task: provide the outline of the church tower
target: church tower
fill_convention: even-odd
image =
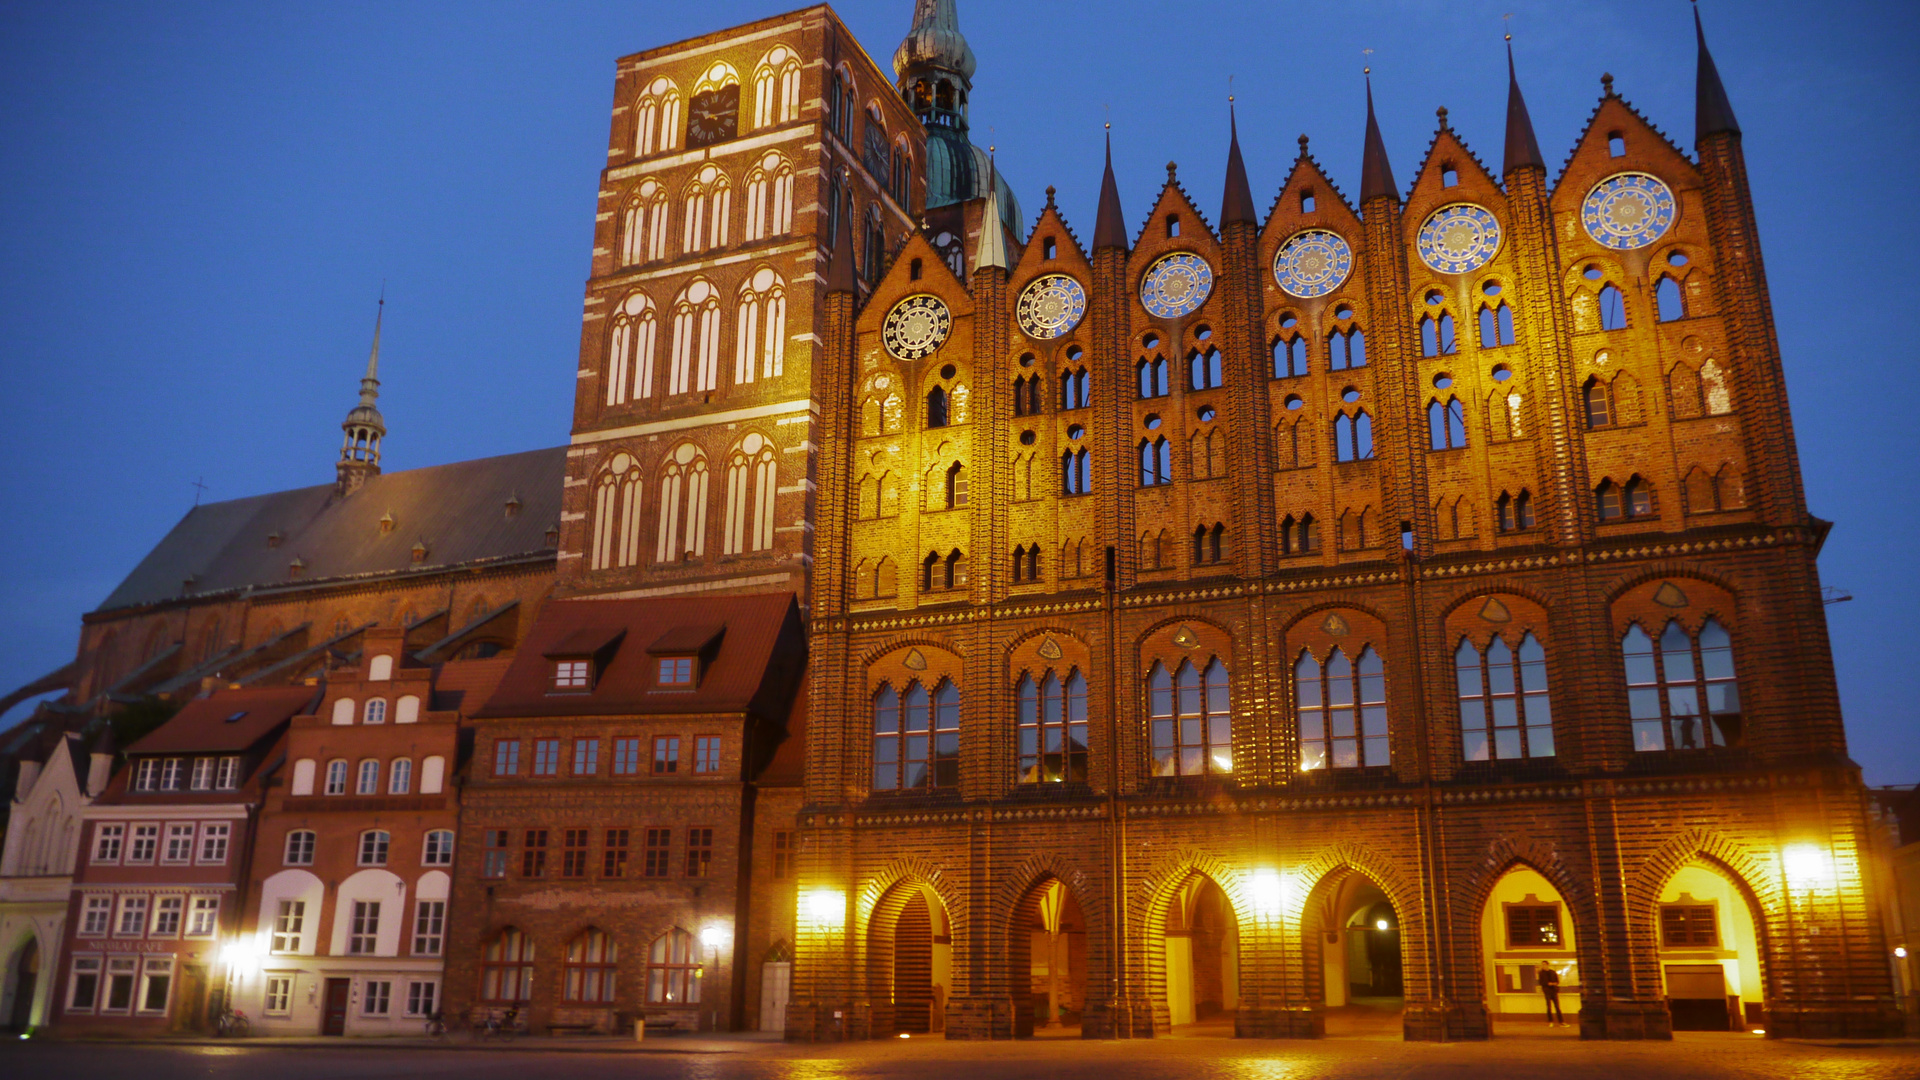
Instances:
[[[359,403],[350,411],[342,424],[344,437],[336,467],[337,472],[336,489],[343,496],[352,494],[370,478],[380,474],[380,444],[386,433],[383,417],[376,406],[379,385],[378,374],[380,335],[384,306],[382,297],[376,317],[376,323],[368,366],[361,382]]]
[[[645,596],[697,591],[808,591],[815,510],[814,458],[821,407],[816,368],[830,252],[843,229],[857,257],[856,287],[863,297],[923,203],[927,160],[925,131],[884,74],[824,4],[619,59],[606,167],[602,174],[584,316],[560,558],[561,591],[572,595]]]

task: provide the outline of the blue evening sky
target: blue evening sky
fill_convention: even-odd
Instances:
[[[389,299],[381,376],[390,470],[560,444],[568,433],[598,171],[604,164],[615,57],[779,12],[779,1],[467,3],[11,3],[0,10],[0,348],[14,463],[0,480],[0,693],[71,658],[80,621],[190,507],[201,478],[209,501],[331,481],[342,416],[353,403],[382,280]],[[991,142],[1031,217],[1050,183],[1083,239],[1092,235],[1103,121],[1110,115],[1123,204],[1135,229],[1172,158],[1205,213],[1218,217],[1231,73],[1255,199],[1264,209],[1284,177],[1302,131],[1348,196],[1358,193],[1365,48],[1395,175],[1407,183],[1432,135],[1436,105],[1484,160],[1499,165],[1506,91],[1501,14],[1511,12],[1520,75],[1549,165],[1556,173],[1598,97],[1600,75],[1687,149],[1692,145],[1695,51],[1687,4],[1677,0],[1361,0],[1335,4],[959,0],[961,23],[980,61],[971,109],[977,143]],[[1855,595],[1828,611],[1853,754],[1874,784],[1920,781],[1920,741],[1912,737],[1920,664],[1893,656],[1891,643],[1920,641],[1920,588],[1905,544],[1920,530],[1914,478],[1920,443],[1906,386],[1916,372],[1909,261],[1920,246],[1911,184],[1920,171],[1920,5],[1882,0],[1707,0],[1708,35],[1743,129],[1812,511],[1837,522],[1820,563],[1824,580]],[[909,24],[912,0],[850,0],[837,8],[883,66]]]

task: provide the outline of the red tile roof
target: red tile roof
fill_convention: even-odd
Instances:
[[[751,712],[783,721],[805,662],[805,645],[797,605],[791,593],[749,596],[673,597],[620,600],[554,600],[546,604],[489,702],[471,714],[477,718]],[[655,683],[656,664],[647,647],[663,638],[697,636],[706,641],[717,629],[725,632],[694,689],[660,688]],[[588,693],[552,691],[553,655],[597,636],[604,641],[623,632]]]
[[[188,703],[176,716],[126,749],[129,755],[198,752],[240,752],[248,749],[299,714],[310,710],[322,695],[319,687],[298,686],[260,689],[226,689]]]

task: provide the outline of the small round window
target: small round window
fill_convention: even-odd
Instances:
[[[1024,430],[1019,437],[1019,442],[1025,446],[1030,446],[1034,444],[1036,440],[1036,433],[1031,430]]]
[[[1349,386],[1342,390],[1341,396],[1343,401],[1349,403],[1357,402],[1361,397],[1361,393],[1359,389],[1355,387]]]
[[[1084,428],[1080,425],[1076,424],[1070,426],[1067,431],[1067,435],[1070,440],[1079,441],[1085,433]]]
[[[1144,426],[1149,430],[1158,430],[1162,425],[1162,418],[1157,414],[1150,414],[1144,418]]]
[[[1491,373],[1492,377],[1495,381],[1504,383],[1512,378],[1513,374],[1511,370],[1507,365],[1501,364],[1494,367]]]
[[[1296,411],[1301,410],[1304,406],[1304,401],[1299,395],[1288,395],[1284,402],[1285,408],[1291,411]]]
[[[1217,417],[1217,411],[1213,406],[1205,405],[1199,408],[1196,415],[1201,422],[1211,422]]]

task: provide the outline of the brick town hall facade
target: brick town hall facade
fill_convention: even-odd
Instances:
[[[1169,169],[1146,214],[1127,219],[1109,160],[1088,244],[1053,202],[1029,217],[967,132],[975,63],[950,0],[921,0],[888,72],[820,5],[620,59],[585,302],[572,439],[565,448],[381,476],[377,369],[370,367],[332,485],[195,509],[86,623],[64,702],[35,715],[50,746],[136,698],[192,699],[196,741],[159,732],[125,750],[143,769],[83,811],[66,929],[18,979],[43,1023],[183,1025],[237,1003],[269,1030],[380,1033],[430,1013],[507,1015],[536,1029],[619,1031],[633,1019],[834,1041],[914,1032],[1001,1039],[1067,1025],[1092,1038],[1144,1038],[1199,1024],[1247,1037],[1318,1037],[1341,1006],[1399,1008],[1406,1039],[1479,1039],[1540,1008],[1538,970],[1555,969],[1584,1038],[1666,1038],[1674,1028],[1760,1026],[1776,1036],[1898,1031],[1886,937],[1870,904],[1864,790],[1845,745],[1814,559],[1829,526],[1806,509],[1738,126],[1702,37],[1691,157],[1604,84],[1590,121],[1557,174],[1542,156],[1516,79],[1496,175],[1441,118],[1409,187],[1396,185],[1369,99],[1357,201],[1345,196],[1307,146],[1263,213],[1233,139],[1219,213],[1206,214]],[[172,878],[135,864],[128,806],[191,804],[201,774],[177,747],[220,748],[220,699],[313,684],[300,714],[248,727],[247,770],[218,801],[252,862],[205,877],[207,946],[150,947]],[[97,975],[120,950],[148,965],[122,1001]]]

